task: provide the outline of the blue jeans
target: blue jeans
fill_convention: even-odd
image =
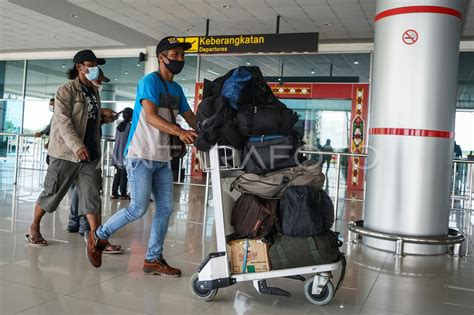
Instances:
[[[118,211],[97,229],[96,235],[101,239],[109,239],[111,235],[129,223],[141,218],[146,212],[150,203],[150,197],[152,192],[155,200],[156,211],[153,218],[147,253],[145,259],[150,260],[159,259],[162,253],[164,240],[167,232],[169,220],[173,210],[173,183],[171,167],[169,162],[161,162],[142,159],[131,158],[127,158],[125,164],[127,169],[131,199],[129,206]]]
[[[83,214],[79,214],[79,198],[77,189],[75,183],[74,183],[69,190],[71,200],[70,201],[70,213],[69,217],[68,230],[70,229],[73,230],[79,228],[79,233],[83,233],[88,230],[90,230],[90,227],[85,215]]]

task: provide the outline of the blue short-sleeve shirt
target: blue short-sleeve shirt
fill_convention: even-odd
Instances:
[[[169,134],[165,133],[150,125],[146,122],[145,115],[141,104],[144,99],[149,100],[157,106],[157,111],[160,116],[172,123],[170,110],[161,104],[162,96],[167,94],[163,83],[155,72],[147,75],[140,80],[137,86],[137,90],[132,121],[132,127],[129,136],[126,151],[126,157],[146,159],[156,161],[170,161]],[[175,115],[184,113],[191,110],[183,91],[182,87],[174,81],[170,82],[165,81],[170,95],[180,100],[178,108],[172,108]]]

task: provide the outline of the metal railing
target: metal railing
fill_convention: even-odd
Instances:
[[[9,158],[14,160],[14,184],[16,184],[19,170],[46,171],[47,167],[45,160],[47,154],[47,150],[44,146],[49,137],[34,138],[35,135],[6,133],[0,133],[0,137],[5,144],[4,149],[4,158]],[[453,182],[451,196],[451,208],[455,209],[456,201],[462,201],[469,209],[473,209],[474,161],[460,160],[453,160]],[[333,197],[335,202],[335,213],[339,209],[337,200],[340,200],[341,172],[343,169],[341,163],[342,157],[353,158],[355,157],[366,158],[368,154],[359,154],[335,152],[325,152],[304,148],[299,152],[310,157],[316,155],[321,160],[323,156],[331,156],[334,162],[335,178],[335,192]],[[114,143],[114,139],[103,138],[102,141],[102,155],[101,164],[104,177],[112,177],[114,173],[114,169],[112,166],[112,158]],[[192,146],[188,146],[188,154],[178,162],[181,167],[184,163],[185,169],[185,177],[190,177],[191,171]],[[179,166],[177,184],[186,184],[198,186],[208,186],[204,183],[194,183],[190,181],[181,181],[181,177],[182,168]],[[225,157],[226,162],[230,160],[237,161],[229,167],[232,169],[237,169],[240,162],[240,156],[235,155],[235,151],[233,149],[231,158]],[[201,163],[201,168],[205,170],[205,155],[198,155]],[[364,202],[365,198],[365,193],[361,199],[350,199],[348,200]],[[229,154],[231,148],[222,152],[225,155]],[[362,180],[365,182],[365,176]],[[206,182],[209,182],[206,177]]]
[[[1,146],[4,159],[9,159],[13,161],[13,185],[17,185],[20,170],[28,170],[45,172],[47,168],[45,161],[47,151],[44,146],[48,137],[35,138],[34,135],[5,133],[0,133]],[[473,202],[474,170],[474,161],[460,160],[453,160],[453,170],[451,198],[451,210],[453,213],[462,212],[470,214],[474,214]],[[304,148],[299,152],[309,157],[316,155],[321,161],[323,156],[330,156],[334,166],[330,168],[335,170],[335,187],[330,186],[336,190],[332,195],[334,202],[334,206],[335,218],[338,219],[339,204],[339,200],[350,201],[364,202],[365,198],[365,183],[363,193],[359,199],[352,198],[348,199],[340,196],[341,182],[341,173],[343,170],[341,163],[342,157],[353,158],[358,157],[363,158],[367,158],[367,154],[358,154],[335,152],[323,152],[306,148]],[[191,170],[192,146],[188,146],[188,153],[185,158],[179,161],[180,166],[184,163],[185,169],[185,175],[189,180],[181,181],[181,166],[179,167],[177,180],[175,184],[198,186],[205,187],[205,202],[206,206],[208,202],[209,188],[211,185],[208,174],[205,173],[204,183],[197,183],[190,180]],[[101,164],[104,177],[109,177],[113,176],[114,172],[112,165],[112,159],[114,139],[102,139],[102,157]],[[238,169],[240,164],[240,155],[236,154],[234,150],[225,160],[235,160],[230,167],[230,169]],[[204,170],[206,165],[205,154],[198,157],[199,158]],[[465,224],[470,232],[473,226],[469,223]],[[224,155],[229,155],[229,151],[225,150]],[[366,181],[365,177],[360,180]]]
[[[420,236],[398,235],[389,233],[385,233],[369,229],[363,226],[363,220],[348,223],[348,231],[351,233],[348,238],[348,242],[353,243],[357,243],[357,239],[361,236],[365,236],[373,238],[395,242],[395,256],[404,256],[404,244],[408,243],[424,245],[453,245],[453,249],[452,252],[455,257],[459,257],[461,254],[461,245],[465,240],[465,236],[458,231],[450,228],[447,236],[421,237]]]
[[[17,184],[18,173],[20,170],[43,171],[47,170],[46,158],[47,152],[45,145],[48,141],[49,137],[45,136],[39,137],[27,134],[0,133],[0,138],[6,143],[3,154],[0,158],[15,160],[14,167],[14,184]],[[103,138],[101,141],[101,159],[100,163],[103,177],[113,177],[115,172],[112,158],[114,149],[115,139]],[[184,165],[185,177],[190,177],[192,171],[190,171],[193,146],[187,146],[188,154],[178,162],[180,166]],[[194,186],[199,186],[204,187],[205,183],[197,183],[189,181],[181,181],[182,167],[179,167],[177,180],[174,184],[188,184]]]

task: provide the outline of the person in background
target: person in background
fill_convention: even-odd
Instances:
[[[163,257],[163,246],[173,208],[173,181],[170,163],[171,158],[170,145],[170,135],[177,136],[186,144],[192,144],[197,135],[193,130],[186,130],[173,123],[172,115],[180,114],[193,129],[196,125],[196,117],[190,108],[181,86],[173,78],[180,73],[185,63],[184,58],[185,50],[191,48],[191,44],[179,41],[176,37],[169,36],[162,39],[158,44],[156,50],[156,55],[159,61],[159,71],[151,73],[142,78],[138,84],[131,129],[126,149],[126,163],[128,178],[130,184],[131,200],[129,206],[118,211],[94,232],[90,234],[88,247],[90,256],[94,255],[93,249],[100,253],[102,244],[107,244],[109,239],[114,233],[128,224],[142,217],[148,210],[150,194],[154,195],[156,210],[153,218],[147,252],[145,257],[143,270],[144,274],[158,275],[177,278],[181,276],[181,271],[170,266]]]
[[[334,152],[334,151],[331,145],[331,140],[327,138],[326,142],[321,151],[324,152]],[[322,166],[324,166],[324,163],[327,163],[327,167],[326,174],[328,171],[330,166],[330,162],[333,156],[328,154],[323,156],[323,161]]]
[[[322,152],[323,148],[322,144],[321,146],[320,138],[317,138],[315,142],[315,148],[318,153],[319,154],[312,154],[310,159],[313,160],[317,161],[322,164],[324,160],[324,156],[319,152]]]
[[[45,135],[48,136],[50,135],[51,125],[52,117],[50,121],[50,122],[44,129],[40,131],[35,133],[35,137],[41,137]],[[54,113],[54,98],[51,98],[49,101],[49,111],[53,113]]]
[[[51,118],[50,122],[44,129],[40,131],[35,133],[35,136],[36,138],[44,136],[49,136],[50,134],[52,118]],[[49,111],[53,113],[54,113],[54,98],[51,98],[49,101]],[[44,149],[47,150],[49,145],[49,140],[46,140],[45,144],[44,142]],[[46,162],[49,166],[49,156],[47,153],[46,158]]]
[[[323,146],[321,145],[320,138],[317,138],[316,141],[316,145],[315,145],[317,150],[320,151],[324,150],[323,149]]]
[[[126,169],[124,165],[124,156],[126,144],[127,143],[131,125],[133,110],[127,107],[123,110],[122,114],[123,120],[119,124],[116,129],[115,138],[115,144],[112,158],[116,171],[113,182],[111,199],[129,200],[130,198],[127,192],[127,174]],[[120,186],[120,195],[117,193]]]
[[[99,74],[98,65],[105,64],[105,60],[97,58],[91,50],[84,50],[77,52],[73,59],[74,66],[67,73],[70,81],[58,88],[55,98],[55,108],[51,126],[49,150],[50,160],[44,182],[44,190],[40,193],[35,207],[33,221],[25,238],[28,243],[35,246],[48,246],[40,231],[41,220],[45,214],[54,212],[71,186],[75,182],[78,190],[79,202],[79,207],[87,216],[91,229],[95,230],[101,224],[101,203],[100,192],[102,179],[100,168],[100,122],[109,123],[114,120],[113,111],[102,111],[100,107],[100,99],[97,88],[91,81],[98,80]],[[107,247],[108,242],[102,244],[102,251]]]
[[[460,146],[460,145],[457,144],[455,140],[454,142],[454,146],[453,157],[456,159],[461,159],[462,157],[462,150]]]

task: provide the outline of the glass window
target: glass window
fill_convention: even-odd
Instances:
[[[6,133],[20,133],[21,129],[23,109],[23,100],[8,100],[6,101],[0,101],[0,108],[4,109],[0,115],[0,126],[1,132]]]
[[[268,81],[276,82],[278,77],[282,77],[283,81],[288,82],[328,82],[336,80],[329,77],[340,77],[352,78],[351,82],[368,82],[370,71],[370,54],[366,53],[362,54],[347,54],[309,54],[287,55],[248,55],[226,56],[203,56],[201,64],[200,81],[207,79],[212,80],[226,73],[231,69],[240,66],[258,66]]]
[[[464,159],[470,152],[474,151],[474,112],[470,111],[458,111],[456,114],[456,118],[455,137],[456,143],[461,146]]]
[[[24,61],[0,61],[0,99],[22,99],[23,85]]]
[[[103,70],[106,77],[107,77],[111,80],[109,83],[105,83],[101,95],[101,101],[135,101],[136,87],[138,82],[144,75],[144,67],[143,63],[138,63],[138,59],[135,57],[129,57],[127,58],[106,58],[106,64],[99,67]]]
[[[111,81],[108,83],[104,83],[104,88],[101,96],[102,100],[115,101],[127,101],[134,100],[137,82],[142,78],[144,73],[143,64],[137,62],[137,58],[108,58],[105,65],[100,66],[106,75]],[[66,71],[74,65],[70,59],[61,59],[59,60],[36,60],[28,61],[26,94],[27,98],[39,100],[39,99],[48,100],[55,95],[57,88],[68,80],[66,76]]]
[[[458,93],[457,108],[468,109],[474,109],[474,58],[474,52],[461,52],[460,55],[459,65],[458,86]]]
[[[68,59],[62,60],[32,60],[28,61],[27,66],[26,95],[26,99],[33,100],[48,100],[54,96],[59,86],[67,82],[66,71],[72,66],[72,62]]]
[[[293,78],[295,82],[303,81],[307,82],[312,80],[318,82],[335,80],[330,77],[336,77],[342,81],[344,77],[353,82],[369,82],[370,72],[370,54],[312,54],[288,55],[283,58],[283,77]]]
[[[311,147],[316,148],[316,139],[320,139],[321,145],[325,144],[326,140],[331,140],[331,144],[334,149],[342,151],[349,146],[349,127],[352,100],[337,100],[315,99],[306,100],[286,99],[281,99],[287,106],[297,112],[299,116],[299,120],[294,129],[301,134],[306,144]]]
[[[49,125],[52,117],[53,113],[49,111],[49,100],[34,100],[27,99],[25,102],[25,110],[23,126],[23,134],[33,134],[44,129],[45,127]]]
[[[176,80],[182,87],[185,95],[192,110],[194,110],[195,94],[195,87],[197,67],[197,57],[194,55],[187,55],[185,61],[185,65],[181,73],[176,76]]]
[[[17,134],[21,132],[22,117],[23,109],[23,100],[7,100],[5,101],[0,101],[0,109],[2,109],[0,112],[0,133],[12,133]],[[9,136],[0,136],[0,157],[4,157],[13,152],[16,145],[12,145],[13,138]]]

